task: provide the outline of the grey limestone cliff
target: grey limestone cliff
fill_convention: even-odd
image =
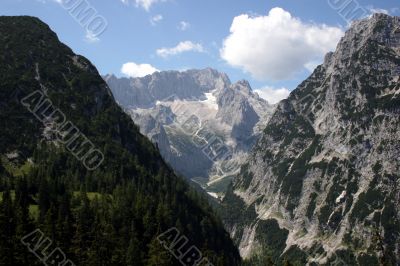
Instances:
[[[400,260],[400,161],[400,18],[377,13],[369,18],[354,22],[340,42],[335,52],[327,55],[323,64],[317,67],[313,74],[295,89],[289,97],[278,105],[260,138],[223,201],[227,212],[225,220],[233,236],[240,245],[242,256],[247,257],[266,255],[277,262],[286,258],[300,264],[335,265],[377,265],[382,262],[386,265],[397,265]]]

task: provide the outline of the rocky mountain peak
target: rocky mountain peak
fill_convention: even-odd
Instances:
[[[283,101],[277,106],[260,138],[224,200],[227,210],[241,206],[239,211],[227,215],[226,222],[240,245],[242,255],[248,257],[255,254],[270,253],[278,263],[280,257],[302,253],[305,258],[300,264],[314,263],[326,265],[338,260],[342,263],[331,265],[376,265],[383,260],[394,263],[400,259],[396,243],[400,240],[397,232],[400,227],[399,208],[398,203],[400,190],[396,180],[399,180],[400,120],[400,44],[400,18],[378,14],[354,23],[339,43],[335,52],[327,54],[323,63]],[[377,233],[384,250],[375,249]],[[268,239],[279,236],[273,244]],[[232,223],[232,215],[239,221]],[[361,250],[368,250],[367,254]]]
[[[246,80],[241,80],[235,83],[231,86],[232,89],[237,90],[245,94],[245,95],[249,95],[252,94],[252,89],[248,81]]]
[[[373,14],[371,17],[354,22],[339,43],[335,52],[332,58],[330,53],[326,58],[324,66],[326,67],[330,66],[332,72],[332,68],[347,65],[355,60],[352,57],[367,47],[374,45],[378,45],[392,48],[395,53],[399,54],[400,40],[400,21],[399,17],[394,17],[384,14]],[[333,63],[329,59],[333,60]]]
[[[108,74],[106,75],[102,78],[106,81],[116,80],[118,78],[113,74]]]

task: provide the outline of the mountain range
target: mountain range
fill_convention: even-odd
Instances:
[[[157,144],[164,159],[172,166],[175,171],[197,183],[211,195],[217,198],[223,196],[232,177],[237,173],[247,154],[258,139],[275,106],[270,104],[253,91],[248,82],[244,80],[232,84],[227,75],[209,68],[204,70],[172,71],[164,71],[155,73],[142,78],[118,78],[113,75],[108,75],[104,77],[118,103],[122,106],[140,128],[141,132]]]
[[[273,106],[258,96],[244,79],[233,84],[226,74],[213,69],[156,72],[141,78],[118,78],[114,75],[101,76],[91,62],[60,42],[57,36],[45,23],[34,17],[0,17],[0,129],[0,265],[136,265],[143,266],[192,265],[210,266],[261,265],[398,265],[400,261],[400,161],[400,18],[382,14],[376,14],[351,24],[335,51],[327,54],[323,63],[284,100]],[[218,199],[211,208],[208,194]]]

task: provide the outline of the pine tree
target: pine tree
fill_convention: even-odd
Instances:
[[[129,243],[128,249],[126,255],[126,264],[129,266],[139,266],[143,265],[143,258],[142,251],[141,247],[140,242],[137,238],[135,234],[133,234]]]
[[[33,220],[30,218],[29,209],[29,198],[26,180],[22,179],[17,182],[15,195],[15,216],[16,224],[14,241],[15,251],[15,259],[17,264],[24,265],[28,265],[33,257],[29,253],[26,247],[22,245],[20,240],[26,235],[34,230]]]
[[[80,195],[80,202],[81,204],[78,211],[77,215],[76,224],[76,228],[74,236],[72,242],[71,253],[73,253],[76,259],[73,261],[81,266],[87,262],[88,249],[90,246],[92,227],[93,222],[93,218],[92,211],[90,207],[90,203],[85,190],[81,190]]]
[[[50,198],[50,191],[47,180],[44,178],[42,178],[40,185],[38,198],[40,199],[38,200],[40,213],[39,216],[39,221],[41,224],[44,220],[45,216],[47,212],[50,207],[51,203]]]
[[[146,265],[149,266],[167,266],[174,265],[172,256],[170,252],[163,247],[160,243],[157,238],[154,238],[150,243],[148,246],[149,249],[148,253],[148,257]]]
[[[0,265],[10,266],[15,264],[13,253],[14,255],[14,246],[15,222],[15,218],[14,214],[12,201],[9,189],[7,188],[3,193],[2,200],[0,204],[0,240],[1,238],[0,245]]]
[[[45,235],[51,239],[53,241],[57,240],[56,235],[56,219],[57,215],[56,211],[57,211],[53,203],[51,205],[46,214],[44,218],[44,221],[43,226]]]
[[[56,224],[57,242],[59,247],[63,250],[68,250],[71,244],[71,240],[73,236],[73,228],[72,230],[73,218],[71,212],[69,198],[67,191],[61,198],[58,212]]]

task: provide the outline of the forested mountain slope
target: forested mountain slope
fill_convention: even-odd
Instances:
[[[141,135],[132,121],[115,102],[109,89],[93,65],[85,58],[74,54],[68,47],[60,43],[56,35],[40,20],[30,17],[0,17],[0,160],[0,265],[42,265],[21,242],[22,237],[35,229],[40,229],[77,265],[182,265],[170,252],[160,245],[156,237],[174,226],[189,239],[188,245],[195,245],[209,261],[216,265],[239,265],[240,256],[222,225],[206,202],[190,189],[164,162],[151,142]],[[74,132],[81,132],[80,138],[89,140],[97,150],[97,158],[82,157],[80,151],[85,148],[67,140]],[[68,132],[63,128],[55,127],[63,117],[78,130]],[[43,106],[37,104],[46,100],[48,104],[60,111],[56,117]]]

